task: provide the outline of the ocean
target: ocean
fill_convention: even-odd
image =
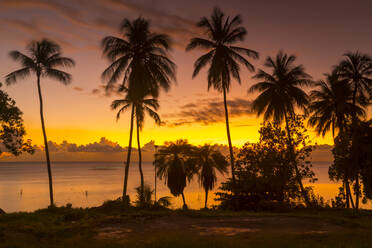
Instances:
[[[55,202],[57,206],[61,206],[71,203],[73,207],[89,207],[101,205],[104,201],[117,199],[122,193],[124,168],[124,162],[52,162],[52,167]],[[49,196],[47,171],[45,162],[2,162],[0,165],[0,208],[7,212],[32,211],[47,207],[49,203]],[[328,170],[329,162],[318,162],[313,164],[313,169],[319,179],[313,186],[316,193],[328,200],[334,197],[338,191],[339,183],[331,182],[328,177]],[[197,178],[194,178],[191,183],[186,186],[185,193],[186,202],[190,208],[197,209],[204,207],[204,198],[205,194],[203,190],[199,185]],[[129,195],[131,200],[135,201],[135,187],[139,186],[140,182],[137,162],[133,162],[130,167],[128,186]],[[157,182],[157,197],[171,196],[172,208],[178,208],[182,206],[182,201],[181,197],[173,197],[165,184],[158,179]],[[143,167],[145,182],[153,188],[154,184],[154,166],[148,162],[144,162]],[[212,191],[209,195],[208,202],[210,206],[216,204],[214,200],[215,196]],[[218,174],[218,180],[215,192],[221,182],[225,180],[224,176]],[[362,207],[369,208],[370,203]]]

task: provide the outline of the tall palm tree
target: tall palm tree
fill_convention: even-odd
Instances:
[[[173,195],[177,196],[181,195],[183,200],[183,208],[187,210],[187,205],[185,199],[184,193],[184,189],[186,186],[187,180],[191,180],[193,175],[194,175],[195,169],[190,162],[190,157],[192,146],[186,142],[188,140],[178,140],[175,142],[169,142],[165,143],[165,146],[159,149],[155,156],[155,164],[157,168],[157,176],[161,179],[165,179],[165,182]]]
[[[367,54],[363,54],[357,51],[353,53],[352,52],[348,52],[344,54],[344,58],[336,68],[337,71],[340,77],[348,82],[351,87],[353,91],[352,100],[352,104],[354,105],[358,102],[364,102],[366,106],[371,101],[372,97],[372,58]],[[355,206],[358,210],[359,204],[359,196],[360,192],[359,181],[359,170],[355,174],[356,188],[355,192],[356,198],[356,202]],[[358,119],[356,114],[354,114],[352,120],[352,129],[355,130],[357,125]],[[358,156],[354,156],[354,164],[358,166]],[[357,135],[353,130],[353,136]],[[353,148],[357,149],[356,147]]]
[[[111,105],[111,109],[115,110],[119,108],[117,115],[117,121],[120,117],[121,113],[128,109],[131,106],[133,115],[133,112],[136,118],[137,140],[139,161],[139,168],[141,184],[140,189],[143,193],[144,185],[144,178],[142,168],[142,159],[140,141],[140,136],[139,134],[143,127],[145,114],[147,112],[155,121],[157,125],[161,123],[159,115],[155,111],[159,108],[159,104],[157,99],[142,98],[134,97],[128,92],[126,88],[122,88],[121,92],[127,92],[126,97],[123,99],[114,100]],[[133,120],[131,123],[131,133],[133,129]]]
[[[250,94],[257,91],[261,93],[259,94],[252,104],[253,109],[256,111],[258,116],[264,114],[264,120],[272,119],[271,118],[280,123],[285,120],[289,146],[289,155],[296,173],[297,180],[306,203],[307,205],[309,202],[308,197],[303,186],[299,170],[295,162],[293,141],[291,135],[291,131],[289,127],[289,119],[293,117],[295,113],[295,108],[305,110],[309,102],[308,95],[300,88],[311,84],[311,76],[306,73],[304,67],[301,65],[294,65],[296,58],[294,55],[288,55],[280,51],[275,58],[267,57],[264,66],[272,70],[270,73],[260,70],[253,78],[257,79],[261,81],[253,85],[249,90]]]
[[[224,174],[228,172],[227,168],[228,164],[224,155],[213,146],[207,144],[196,149],[194,157],[192,161],[195,165],[198,171],[199,181],[200,185],[204,188],[205,192],[205,208],[207,208],[208,192],[213,189],[215,185],[217,180],[216,171],[222,174]]]
[[[232,78],[236,80],[239,84],[241,83],[240,74],[240,64],[243,64],[249,71],[254,72],[254,66],[245,57],[257,59],[259,55],[256,51],[238,46],[234,44],[245,39],[246,32],[245,28],[241,26],[242,20],[239,14],[232,18],[224,16],[220,9],[215,8],[210,19],[203,17],[196,25],[205,31],[206,38],[192,38],[186,49],[188,51],[196,48],[200,48],[204,50],[208,50],[208,52],[200,57],[195,61],[194,68],[193,77],[197,76],[201,69],[208,64],[210,65],[208,72],[208,90],[212,87],[218,91],[223,93],[226,127],[228,141],[230,154],[231,169],[233,184],[235,181],[235,175],[233,149],[231,140],[226,95],[230,88]]]
[[[43,112],[43,102],[41,90],[40,79],[49,77],[58,81],[65,85],[69,84],[71,81],[71,75],[57,68],[68,68],[74,66],[75,64],[73,60],[66,57],[62,57],[60,46],[52,41],[45,39],[38,41],[32,41],[27,45],[26,49],[29,55],[28,56],[18,51],[11,51],[9,54],[11,58],[21,64],[22,68],[6,75],[6,81],[7,85],[11,85],[24,78],[32,74],[36,75],[40,107],[40,114],[45,150],[49,182],[50,206],[54,206],[52,176],[49,153],[48,146],[48,142],[45,128]]]
[[[154,33],[150,31],[150,25],[148,21],[142,18],[138,18],[132,21],[124,19],[120,26],[120,31],[123,37],[121,38],[112,36],[108,36],[103,39],[101,43],[104,55],[111,63],[108,67],[102,74],[102,79],[107,81],[106,90],[112,90],[121,77],[123,77],[120,81],[121,86],[126,87],[133,97],[141,97],[149,94],[156,98],[160,89],[169,90],[172,81],[175,81],[175,64],[168,58],[168,54],[171,44],[171,40],[167,35]],[[124,176],[123,193],[123,200],[127,200],[127,187],[129,167],[131,155],[133,124],[134,112],[135,108],[132,106],[130,135]]]
[[[319,89],[311,91],[310,95],[313,100],[309,108],[311,114],[308,122],[310,126],[315,127],[316,132],[324,137],[326,133],[332,130],[333,139],[335,140],[336,132],[343,133],[346,128],[347,123],[354,114],[354,113],[358,116],[365,116],[365,112],[363,108],[357,105],[352,104],[353,92],[350,86],[346,80],[340,80],[340,76],[334,70],[331,74],[325,74],[326,78],[326,81],[320,80],[313,85]],[[343,179],[346,192],[346,202],[348,209],[350,205],[349,197],[353,206],[354,206],[351,196],[350,191],[349,181],[346,174],[344,179]]]

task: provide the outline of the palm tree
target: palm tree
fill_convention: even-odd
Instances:
[[[217,181],[216,172],[217,171],[222,174],[224,174],[228,172],[227,168],[228,164],[224,155],[220,151],[216,150],[214,146],[213,146],[207,144],[197,148],[195,152],[194,158],[192,162],[194,163],[198,171],[199,181],[200,185],[204,188],[205,192],[205,208],[207,208],[208,192],[213,189]]]
[[[149,22],[142,18],[138,18],[133,21],[124,19],[120,26],[120,31],[124,38],[109,36],[105,37],[102,41],[103,54],[111,63],[107,69],[102,73],[102,79],[107,81],[106,90],[113,89],[118,80],[122,77],[121,86],[126,87],[133,97],[141,97],[149,94],[156,98],[160,88],[168,90],[172,81],[175,81],[175,65],[168,57],[168,53],[171,43],[170,39],[167,35],[154,33],[150,31]],[[132,143],[133,120],[135,108],[133,104],[132,108],[130,133],[126,164],[125,169],[123,191],[123,200],[127,200],[127,185]]]
[[[11,51],[9,54],[11,58],[21,64],[22,68],[6,75],[6,81],[7,85],[11,85],[24,78],[32,74],[35,74],[37,78],[37,84],[40,106],[40,114],[45,150],[49,182],[50,206],[54,206],[53,192],[52,175],[49,155],[47,135],[46,135],[43,112],[43,103],[40,83],[40,79],[48,77],[56,80],[65,85],[69,84],[71,81],[71,75],[58,69],[59,67],[66,68],[71,67],[75,65],[74,61],[69,58],[61,56],[61,49],[59,45],[47,39],[43,39],[39,41],[31,41],[27,46],[28,56],[18,51]]]
[[[215,8],[210,19],[203,17],[196,25],[205,31],[207,38],[192,38],[186,49],[188,51],[196,48],[200,48],[204,50],[208,50],[208,52],[200,57],[195,62],[194,67],[193,78],[197,75],[203,67],[210,63],[208,74],[208,91],[212,86],[218,91],[223,93],[227,135],[230,154],[231,170],[233,183],[235,182],[234,169],[234,161],[233,150],[230,133],[226,95],[230,88],[232,78],[236,80],[239,84],[241,83],[240,74],[240,64],[243,64],[249,71],[254,72],[254,66],[244,57],[246,56],[254,59],[258,59],[258,53],[250,49],[236,46],[234,44],[243,40],[247,32],[244,27],[241,26],[242,20],[239,15],[235,16],[231,19],[228,17],[226,18],[219,8]]]
[[[132,114],[134,113],[136,118],[137,138],[138,149],[139,161],[139,168],[141,184],[140,187],[143,193],[144,185],[144,178],[142,168],[142,159],[140,142],[140,138],[139,134],[143,127],[144,121],[144,116],[146,111],[155,121],[157,125],[161,123],[159,115],[155,111],[159,108],[159,104],[157,99],[138,98],[131,95],[125,87],[119,91],[122,92],[127,92],[126,97],[123,99],[114,100],[111,105],[111,109],[115,110],[119,108],[117,115],[117,121],[120,117],[121,113],[130,107],[132,108]],[[131,123],[131,134],[133,129],[133,120]]]
[[[319,89],[313,90],[310,95],[313,100],[309,108],[311,113],[308,124],[312,127],[314,127],[319,136],[320,134],[324,137],[326,133],[332,130],[333,139],[335,140],[336,132],[343,133],[346,128],[347,122],[355,113],[358,116],[365,116],[365,111],[357,105],[352,104],[353,95],[350,86],[346,80],[340,80],[339,76],[334,70],[332,74],[325,74],[326,78],[326,81],[320,80],[313,85]],[[349,181],[345,173],[344,184],[346,191],[346,202],[348,209],[350,205],[349,200],[349,197],[353,206],[354,206],[350,192]]]
[[[252,108],[256,111],[258,116],[264,114],[264,119],[267,120],[272,118],[281,124],[284,118],[285,121],[289,145],[289,155],[296,173],[297,180],[306,203],[307,205],[309,202],[308,197],[305,191],[301,180],[301,176],[298,168],[295,162],[293,142],[291,135],[291,131],[289,127],[289,119],[295,115],[295,107],[305,110],[309,102],[308,100],[308,96],[301,88],[301,86],[308,86],[311,82],[311,76],[306,73],[304,67],[300,65],[295,66],[294,63],[297,58],[293,55],[288,55],[280,51],[275,58],[267,57],[264,66],[269,68],[273,71],[270,73],[260,70],[253,78],[263,80],[253,85],[249,90],[250,94],[257,91],[261,93],[259,94],[252,104]]]
[[[195,169],[190,162],[190,157],[192,146],[186,142],[188,140],[178,140],[175,142],[166,142],[164,147],[159,149],[155,156],[155,164],[157,168],[157,176],[161,179],[165,179],[165,182],[173,195],[177,197],[177,196],[181,195],[183,200],[183,208],[187,210],[187,205],[185,199],[183,191],[186,186],[187,179],[191,181],[193,174],[194,176]]]
[[[354,113],[358,116],[365,116],[365,112],[363,108],[357,105],[352,104],[353,94],[349,84],[344,80],[340,80],[337,73],[333,72],[332,74],[325,74],[326,77],[326,81],[320,80],[313,85],[319,89],[311,91],[310,96],[313,100],[309,108],[311,115],[309,119],[309,126],[314,127],[316,132],[324,137],[326,133],[332,130],[332,135],[334,139],[337,131],[340,132],[344,129],[347,121]]]
[[[352,98],[352,104],[354,105],[358,102],[364,102],[366,106],[372,98],[372,59],[369,55],[360,53],[358,51],[354,53],[348,52],[344,54],[345,59],[340,62],[336,69],[340,77],[348,82],[353,91]],[[359,170],[355,174],[356,188],[355,192],[356,198],[356,202],[355,206],[358,210],[359,204],[359,196],[360,192],[359,181]],[[352,129],[355,131],[358,120],[356,113],[354,113],[352,120]],[[358,156],[354,156],[355,158],[354,164],[358,166]],[[357,135],[353,130],[353,136]]]

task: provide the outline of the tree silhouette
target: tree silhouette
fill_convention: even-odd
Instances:
[[[65,85],[69,84],[71,81],[71,75],[58,69],[59,67],[66,68],[74,66],[75,64],[73,60],[69,58],[61,56],[61,49],[59,45],[47,39],[43,39],[39,41],[31,41],[26,48],[30,56],[28,56],[18,51],[11,51],[9,54],[11,58],[21,64],[22,68],[7,75],[6,76],[6,82],[8,86],[32,74],[35,74],[37,78],[37,83],[40,106],[40,113],[45,149],[48,173],[50,198],[50,205],[54,207],[53,192],[52,175],[49,155],[48,144],[45,128],[43,112],[43,102],[41,90],[40,79],[43,78],[49,77],[58,81]]]
[[[354,113],[358,116],[365,116],[365,112],[362,107],[352,104],[353,95],[350,86],[346,80],[341,80],[338,74],[335,71],[331,74],[326,74],[326,81],[320,80],[313,85],[319,89],[313,90],[310,95],[313,100],[309,108],[311,113],[309,120],[309,126],[315,127],[315,131],[320,135],[325,136],[325,134],[331,130],[334,141],[336,143],[335,139],[337,133],[341,133],[339,137],[345,137],[343,133],[348,127],[348,123]],[[350,207],[349,198],[351,197],[348,177],[345,170],[343,181],[346,192],[346,204],[348,208]],[[351,198],[352,206],[353,205],[352,198]]]
[[[144,123],[145,113],[148,113],[149,116],[153,118],[156,124],[160,125],[161,121],[159,115],[155,111],[159,108],[159,104],[157,99],[152,99],[132,97],[125,87],[120,91],[128,93],[124,99],[114,100],[111,106],[113,110],[120,108],[117,114],[117,119],[120,119],[120,114],[131,106],[134,107],[134,111],[136,119],[137,140],[139,161],[138,159],[139,166],[140,178],[141,183],[139,187],[141,191],[139,192],[144,192],[144,179],[142,167],[142,158],[140,140],[140,131],[142,130]]]
[[[155,98],[158,96],[160,88],[168,90],[172,81],[175,81],[175,65],[168,57],[171,41],[167,35],[154,33],[150,31],[150,25],[148,21],[142,18],[138,18],[132,21],[124,19],[120,26],[120,31],[123,38],[108,36],[103,39],[101,44],[104,56],[112,63],[108,67],[102,74],[102,79],[107,81],[106,89],[111,91],[122,76],[124,78],[120,81],[122,87],[126,87],[130,93],[132,98],[140,98],[146,95],[151,95]],[[135,113],[135,109],[133,104],[132,108],[130,133],[127,157],[125,169],[123,191],[123,200],[127,199],[127,185],[132,143],[133,120]]]
[[[217,181],[216,171],[222,174],[224,174],[228,172],[227,168],[228,164],[224,155],[213,146],[206,144],[206,145],[199,147],[195,149],[194,154],[192,161],[198,171],[199,182],[205,191],[205,208],[207,208],[208,192],[214,188]]]
[[[204,50],[208,50],[208,52],[200,57],[195,62],[194,67],[193,78],[197,75],[203,67],[210,63],[208,71],[208,90],[212,87],[218,91],[223,93],[226,125],[230,156],[232,179],[235,182],[234,169],[234,161],[233,150],[230,133],[228,112],[226,95],[230,88],[232,78],[236,80],[239,84],[241,83],[240,74],[240,64],[243,64],[250,72],[254,71],[254,67],[245,57],[258,59],[258,52],[233,45],[236,43],[243,40],[247,32],[241,25],[242,21],[241,17],[238,15],[231,18],[224,15],[219,8],[215,8],[210,19],[203,17],[196,25],[203,30],[208,38],[192,38],[186,49],[188,51],[196,48],[200,48]]]
[[[191,163],[190,158],[192,146],[188,144],[186,140],[178,140],[175,142],[166,142],[164,146],[159,149],[155,156],[155,162],[157,169],[157,176],[161,179],[165,179],[165,182],[173,195],[176,196],[182,195],[183,203],[183,208],[187,210],[187,205],[185,199],[183,191],[186,186],[187,180],[191,180],[195,172],[195,168]]]
[[[23,140],[26,133],[23,123],[22,114],[21,110],[16,106],[16,103],[7,93],[0,89],[0,155],[4,152],[8,152],[15,156],[19,155],[23,152],[34,153],[34,150],[31,144],[31,139]],[[0,83],[0,88],[2,87],[2,83]]]
[[[351,53],[353,52],[348,52],[344,54],[344,58],[336,68],[337,73],[339,74],[340,78],[347,81],[353,91],[352,96],[352,104],[354,105],[358,102],[364,103],[366,106],[372,98],[372,59],[369,55],[358,52]],[[359,169],[355,169],[355,196],[356,194],[355,206],[358,210],[359,204],[360,187],[359,184]],[[352,119],[352,129],[356,130],[357,123],[358,121],[358,117],[356,113],[354,113]],[[355,166],[359,164],[358,159],[359,156],[356,155],[353,162]],[[354,144],[352,149],[357,152],[358,149]],[[357,135],[356,132],[352,131],[354,137]]]
[[[264,114],[264,120],[272,119],[271,118],[280,123],[284,120],[286,124],[287,135],[290,149],[289,148],[288,154],[291,159],[296,172],[298,182],[305,201],[308,206],[309,202],[308,196],[304,189],[298,167],[296,165],[294,155],[295,153],[289,125],[289,119],[295,115],[295,107],[305,110],[309,102],[307,94],[299,87],[309,85],[311,82],[311,76],[306,73],[304,67],[300,65],[295,66],[294,63],[297,58],[293,55],[288,55],[280,51],[275,58],[267,57],[264,66],[272,70],[271,73],[260,70],[253,78],[261,81],[253,85],[249,90],[250,94],[257,91],[261,94],[253,101],[252,106],[257,113],[258,116]]]

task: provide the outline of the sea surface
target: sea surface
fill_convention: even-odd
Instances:
[[[123,162],[53,162],[52,167],[55,202],[57,206],[62,206],[70,203],[75,207],[89,207],[101,205],[104,201],[117,199],[122,193],[124,168]],[[48,178],[46,166],[45,162],[2,162],[0,165],[0,208],[7,212],[32,211],[47,207],[49,203]],[[331,182],[328,178],[328,167],[330,163],[325,162],[323,163],[313,163],[313,169],[319,179],[313,186],[316,193],[328,200],[334,197],[338,192],[339,183]],[[190,208],[197,209],[204,207],[205,194],[203,190],[199,185],[197,178],[196,178],[185,188],[185,196],[187,204]],[[138,168],[138,164],[135,162],[130,165],[128,188],[129,194],[132,201],[136,200],[135,193],[135,187],[139,186],[140,182]],[[150,163],[144,163],[143,166],[145,182],[154,188],[154,166]],[[157,179],[157,197],[171,196],[168,188],[163,182]],[[172,197],[172,208],[178,208],[182,206],[182,201],[181,197]],[[210,206],[217,204],[214,200],[215,196],[213,193],[209,193],[208,204]],[[226,179],[223,175],[219,175],[217,185]],[[369,208],[369,204],[362,207]]]

